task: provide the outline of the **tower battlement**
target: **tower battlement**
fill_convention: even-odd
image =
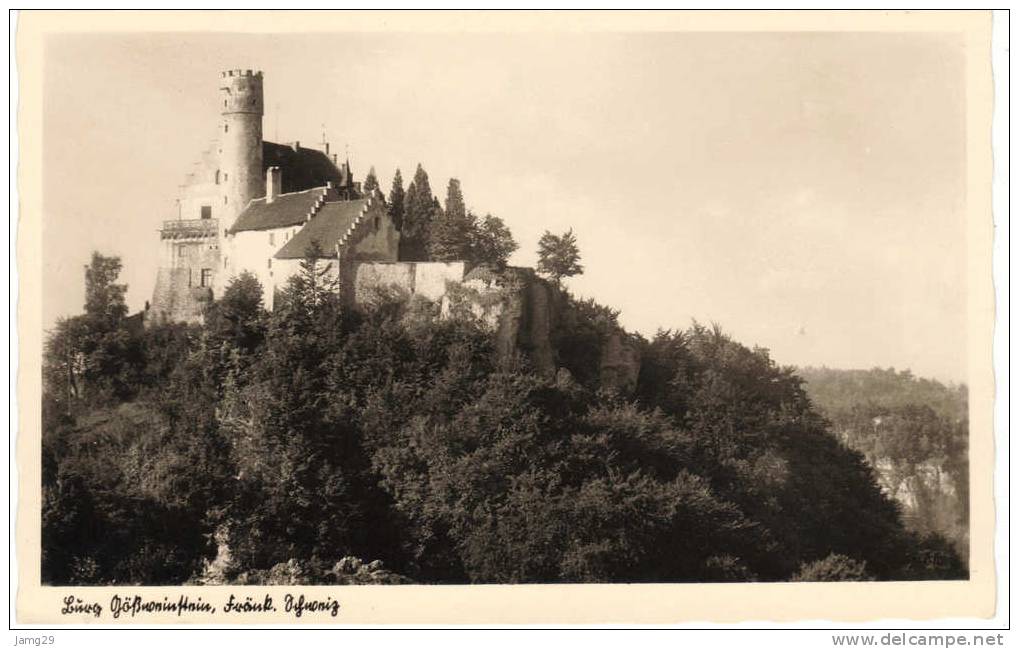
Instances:
[[[254,71],[250,69],[234,69],[221,72],[221,77],[240,77],[244,76],[251,77],[262,77],[262,71]]]
[[[240,113],[260,116],[263,115],[263,79],[261,71],[243,70],[228,70],[221,73],[223,83],[220,89],[222,102],[221,111],[222,115],[228,115]]]

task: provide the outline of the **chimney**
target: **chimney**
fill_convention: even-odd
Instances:
[[[281,192],[281,169],[277,166],[272,166],[267,169],[266,176],[266,204],[272,203]]]

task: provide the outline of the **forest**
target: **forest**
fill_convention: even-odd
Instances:
[[[561,280],[582,271],[573,234],[543,236],[538,264],[566,309],[555,335],[558,371],[552,376],[535,371],[525,354],[496,354],[491,330],[467,310],[442,316],[434,303],[385,291],[357,309],[343,306],[311,254],[268,313],[256,278],[242,274],[230,282],[199,325],[142,326],[140,316],[128,314],[119,259],[95,253],[86,271],[84,313],[60,320],[47,335],[43,370],[42,491],[42,577],[46,584],[218,584],[706,582],[966,579],[966,564],[943,533],[906,526],[899,504],[883,492],[864,452],[835,433],[794,369],[777,365],[765,349],[742,346],[716,325],[662,329],[652,337],[629,334],[640,350],[640,375],[631,394],[602,388],[590,360],[605,332],[620,329],[616,310],[573,295]],[[427,234],[446,225],[445,246],[462,245],[501,277],[512,238],[499,220],[470,218],[459,221],[466,244],[437,210],[416,239],[421,256],[435,249]]]

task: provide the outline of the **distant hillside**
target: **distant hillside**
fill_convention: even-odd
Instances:
[[[945,385],[937,381],[913,376],[909,371],[898,372],[893,369],[847,370],[808,367],[800,370],[808,394],[817,409],[832,422],[833,432],[849,446],[861,452],[875,469],[882,487],[900,503],[907,526],[921,534],[938,533],[951,540],[963,557],[968,556],[968,392],[965,385]]]

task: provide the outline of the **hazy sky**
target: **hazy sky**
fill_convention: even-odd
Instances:
[[[944,380],[965,381],[965,95],[962,42],[949,34],[421,34],[338,34],[326,36],[205,35],[61,36],[47,43],[44,136],[44,323],[82,310],[84,265],[93,249],[123,257],[130,307],[138,310],[151,295],[158,263],[157,225],[175,216],[174,197],[187,171],[216,131],[219,71],[231,68],[261,69],[265,76],[265,137],[269,140],[319,142],[324,124],[335,151],[347,146],[358,179],[374,164],[386,192],[396,167],[408,182],[420,161],[441,199],[449,176],[460,178],[469,208],[503,217],[522,247],[512,262],[532,266],[540,233],[575,229],[587,272],[568,281],[574,291],[620,309],[625,326],[651,335],[658,327],[685,328],[692,319],[720,324],[744,344],[768,347],[779,364],[906,368]]]

